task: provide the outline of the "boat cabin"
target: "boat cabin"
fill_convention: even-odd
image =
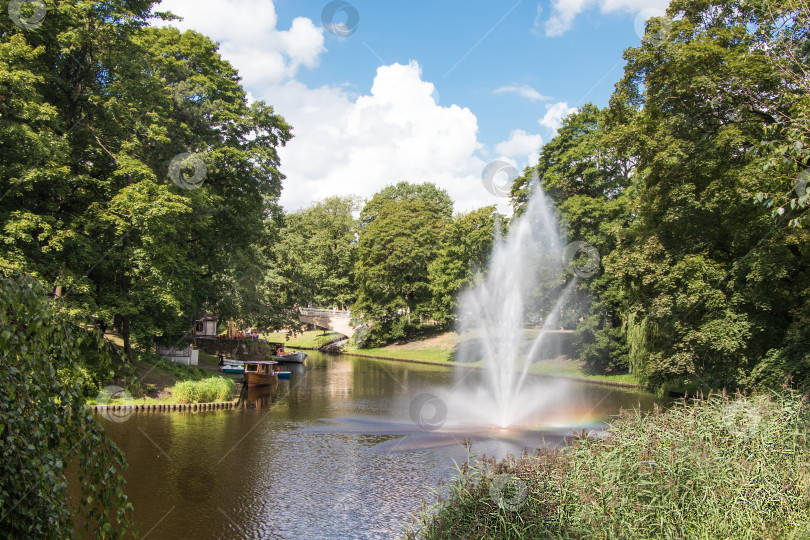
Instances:
[[[278,362],[270,361],[249,361],[244,363],[244,372],[245,382],[248,387],[267,385],[276,383],[278,380],[274,370]]]
[[[274,372],[274,366],[278,363],[273,361],[256,361],[252,362],[244,362],[244,369],[246,373],[251,372],[249,373],[268,374]]]

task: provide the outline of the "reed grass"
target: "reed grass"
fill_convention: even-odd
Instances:
[[[810,453],[807,397],[789,391],[781,395],[748,397],[721,395],[675,403],[669,410],[623,412],[611,426],[608,437],[598,439],[581,436],[562,449],[538,451],[537,455],[501,461],[483,459],[463,464],[447,498],[439,501],[434,508],[424,508],[405,538],[449,539],[462,538],[729,539],[810,538]],[[492,488],[502,474],[517,480],[507,483],[512,492],[504,493]],[[524,498],[514,491],[516,485],[526,487]]]
[[[180,403],[206,403],[230,400],[235,388],[235,382],[231,379],[220,377],[211,377],[197,381],[182,381],[177,383],[172,389],[172,395],[175,400]]]

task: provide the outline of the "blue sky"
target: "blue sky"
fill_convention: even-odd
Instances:
[[[287,176],[281,201],[287,210],[296,210],[331,194],[354,194],[366,198],[387,184],[403,180],[415,182],[432,181],[449,191],[459,212],[494,203],[506,211],[505,201],[489,193],[482,185],[481,174],[487,163],[499,158],[521,168],[533,160],[541,145],[552,137],[561,116],[588,101],[604,106],[623,71],[623,49],[639,44],[643,20],[665,10],[668,0],[564,0],[485,2],[446,0],[437,2],[353,0],[335,4],[320,0],[164,0],[161,7],[185,18],[177,27],[197,29],[221,43],[221,54],[239,69],[251,98],[266,100],[293,125],[296,137],[281,153],[283,171]],[[360,22],[354,29],[338,26],[346,36],[335,36],[323,19],[326,6],[332,7],[334,25],[342,25],[353,12]]]

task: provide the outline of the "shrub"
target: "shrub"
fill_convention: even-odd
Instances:
[[[186,381],[178,382],[172,391],[172,396],[181,403],[202,403],[229,400],[235,390],[235,384],[233,380],[221,377],[212,377],[198,381]]]
[[[103,429],[95,422],[83,396],[83,387],[91,377],[85,369],[88,352],[97,355],[101,365],[109,364],[103,338],[83,318],[67,309],[62,300],[50,300],[43,286],[31,278],[12,270],[0,269],[0,420],[0,538],[71,538],[91,535],[101,538],[122,537],[132,528],[131,507],[123,491],[125,484],[123,473],[127,466],[123,454],[106,436]],[[67,474],[80,479],[80,497],[69,498]],[[76,530],[74,520],[83,524],[84,534]]]

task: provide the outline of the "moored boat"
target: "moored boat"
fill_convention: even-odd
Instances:
[[[220,366],[220,372],[227,373],[240,374],[244,372],[244,362],[236,360],[228,359],[222,359]]]
[[[273,361],[249,361],[244,363],[244,371],[245,383],[247,387],[263,386],[277,383],[278,378],[274,370],[274,366],[278,363]]]
[[[277,371],[276,374],[279,380],[287,380],[291,379],[291,372],[287,371]]]
[[[303,363],[304,359],[308,356],[307,353],[300,351],[294,352],[283,352],[272,355],[272,359],[277,362],[294,363]]]

